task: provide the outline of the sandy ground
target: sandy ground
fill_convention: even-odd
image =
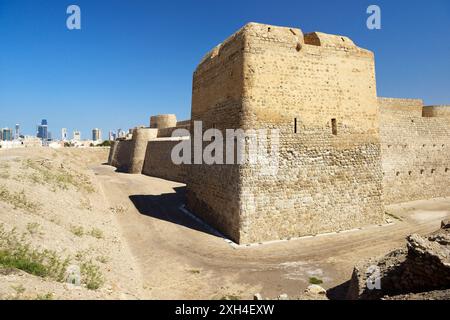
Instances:
[[[140,266],[144,281],[144,297],[152,299],[205,299],[230,298],[251,299],[255,293],[260,292],[263,297],[275,298],[285,292],[291,297],[299,297],[309,284],[310,277],[315,277],[323,281],[323,287],[327,289],[336,288],[332,291],[336,298],[342,293],[337,287],[349,280],[355,264],[364,259],[384,254],[404,244],[405,237],[412,233],[425,234],[439,229],[441,219],[450,216],[450,199],[436,199],[389,206],[386,211],[395,216],[391,225],[369,227],[362,230],[331,235],[320,236],[252,247],[234,248],[179,210],[184,201],[184,185],[147,176],[116,173],[113,167],[99,166],[93,169],[103,186],[105,194],[112,206],[125,208],[118,219],[130,247]]]
[[[0,222],[7,228],[16,228],[32,245],[57,251],[62,256],[70,256],[72,265],[92,261],[102,273],[105,282],[96,290],[32,276],[23,272],[0,270],[0,298],[6,299],[22,298],[105,299],[250,299],[259,291],[264,297],[275,298],[284,292],[293,298],[300,296],[308,285],[311,277],[321,278],[323,287],[331,290],[331,295],[339,299],[344,283],[349,279],[354,266],[358,261],[383,254],[404,244],[405,237],[412,233],[426,234],[439,228],[441,219],[450,216],[450,199],[437,199],[390,206],[386,210],[395,217],[390,225],[370,227],[362,230],[313,237],[251,247],[233,247],[178,209],[184,202],[185,185],[146,176],[117,173],[113,167],[102,164],[107,158],[107,149],[65,149],[61,150],[36,149],[32,150],[0,150],[0,186],[16,192],[23,190],[30,202],[40,204],[31,212],[0,199]],[[54,182],[45,182],[36,177],[43,169],[58,173],[73,172],[79,181],[61,187],[53,177]],[[30,165],[31,160],[39,166]],[[84,235],[79,235],[80,226]]]
[[[0,270],[0,299],[134,299],[142,296],[142,282],[141,275],[126,243],[123,239],[115,215],[115,208],[109,207],[90,165],[102,163],[108,154],[108,149],[70,149],[52,150],[48,148],[29,149],[0,150],[0,224],[7,232],[14,228],[17,235],[24,238],[21,242],[41,251],[46,249],[55,251],[59,259],[70,259],[68,266],[78,268],[87,263],[97,269],[103,282],[97,290],[89,290],[84,286],[76,286],[66,283],[38,277],[22,272],[7,270]]]

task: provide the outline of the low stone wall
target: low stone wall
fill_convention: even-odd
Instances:
[[[133,131],[133,136],[131,140],[114,141],[112,145],[110,151],[108,162],[110,165],[116,167],[118,171],[137,174],[142,172],[143,163],[145,159],[147,144],[149,140],[156,137],[159,129],[145,128],[135,128]]]
[[[115,141],[111,149],[109,159],[110,159],[109,164],[112,166],[116,167],[118,171],[123,172],[128,172],[130,168],[131,163],[131,159],[133,147],[133,140],[124,140],[122,141]]]
[[[147,145],[144,165],[143,166],[142,173],[146,175],[182,183],[186,183],[186,165],[175,165],[172,161],[171,156],[171,152],[174,146],[181,142],[184,138],[157,138],[159,139],[150,140]]]

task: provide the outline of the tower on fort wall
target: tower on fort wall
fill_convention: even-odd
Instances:
[[[378,111],[373,53],[358,47],[347,37],[316,32],[304,35],[300,29],[249,23],[205,56],[194,73],[191,121],[203,121],[203,129],[279,129],[279,139],[276,146],[279,151],[277,174],[267,174],[262,166],[257,164],[191,165],[187,167],[187,204],[189,209],[238,243],[250,243],[350,229],[383,221],[384,211],[382,200],[382,178]]]

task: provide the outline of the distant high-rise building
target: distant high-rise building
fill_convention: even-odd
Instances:
[[[77,141],[81,141],[81,132],[77,130],[76,129],[73,133],[73,140]]]
[[[13,130],[8,128],[4,128],[0,131],[2,131],[2,140],[5,141],[12,141],[13,139]]]
[[[92,130],[92,140],[95,141],[100,141],[102,139],[101,134],[101,130],[97,128],[96,128]]]
[[[41,140],[45,142],[46,141],[48,140],[48,124],[46,119],[43,119],[40,125],[38,125],[37,133],[37,137],[40,138],[41,138]]]
[[[114,134],[112,130],[110,130],[109,133],[108,137],[109,141],[114,141],[115,139],[114,138]]]
[[[62,128],[61,133],[61,140],[63,141],[67,141],[67,128]]]
[[[15,126],[15,132],[14,139],[18,140],[20,137],[20,126],[21,125],[17,124]]]

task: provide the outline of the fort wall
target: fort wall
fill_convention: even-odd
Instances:
[[[110,150],[111,157],[110,165],[116,167],[118,171],[123,172],[129,172],[133,147],[133,143],[132,140],[118,140],[120,141],[115,141],[113,145]]]
[[[166,115],[161,115],[151,116],[150,121],[150,128],[155,128],[160,129],[176,127],[177,125],[177,120],[175,115],[173,114],[164,114]]]
[[[134,128],[133,131],[131,156],[131,161],[130,166],[128,172],[130,173],[137,174],[142,172],[142,170],[146,154],[147,146],[149,140],[156,138],[158,133],[158,129],[148,128]]]
[[[450,124],[446,107],[423,107],[422,100],[389,99],[389,104],[385,98],[379,98],[381,116],[380,127],[382,146],[383,185],[384,200],[386,204],[397,203],[423,199],[450,196]],[[427,115],[422,118],[422,114]]]
[[[216,47],[203,58],[194,73],[191,120],[177,122],[174,115],[151,116],[150,127],[134,129],[132,140],[115,141],[110,149],[109,163],[121,171],[144,174],[187,184],[186,205],[192,212],[238,243],[251,243],[345,230],[384,222],[384,204],[446,196],[450,196],[450,106],[424,106],[421,99],[377,98],[374,59],[373,53],[357,46],[347,37],[316,32],[304,35],[300,29],[280,27],[250,23]],[[201,135],[209,128],[220,129],[225,138],[225,129],[264,130],[277,130],[280,139],[268,138],[269,153],[275,149],[278,153],[278,163],[212,164],[196,163],[192,152],[192,165],[175,165],[171,158],[172,147],[190,137],[172,137],[177,128],[194,135],[193,121],[202,121],[203,130],[194,134]],[[203,149],[211,143],[207,140],[203,145]]]
[[[378,112],[373,53],[356,47],[349,38],[315,33],[304,37],[301,30],[250,23],[207,55],[194,73],[192,120],[201,119],[205,130],[209,128],[280,129],[280,165],[276,175],[266,175],[262,166],[244,165],[189,166],[187,202],[189,208],[237,242],[248,243],[308,235],[354,228],[383,221],[384,212],[381,200],[381,152],[378,128]]]
[[[186,165],[183,164],[179,165],[174,164],[171,158],[171,152],[174,146],[181,142],[182,140],[189,139],[189,137],[178,137],[174,138],[167,138],[155,139],[148,141],[144,165],[142,170],[142,174],[182,183],[186,183]]]
[[[203,130],[214,128],[222,130],[242,127],[244,76],[244,58],[243,51],[245,47],[245,31],[241,30],[216,47],[203,58],[194,73],[192,98],[191,121],[202,121]],[[233,239],[239,242],[241,226],[240,202],[241,175],[239,166],[235,164],[223,165],[216,164],[212,165],[193,164],[188,166],[186,202],[189,209],[208,223]],[[191,127],[191,137],[194,132]]]
[[[177,122],[175,115],[159,115],[151,117],[151,125],[154,128],[139,127],[132,129],[132,138],[128,140],[120,140],[113,142],[109,154],[108,163],[118,169],[118,171],[136,174],[141,173],[176,181],[183,182],[185,178],[185,167],[176,165],[171,161],[170,152],[175,143],[183,139],[179,137],[171,138],[173,132],[177,129],[184,129],[188,131],[190,127],[190,120]]]

